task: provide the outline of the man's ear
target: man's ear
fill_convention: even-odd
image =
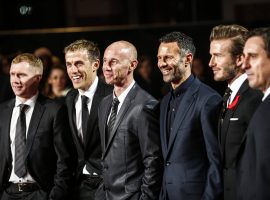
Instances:
[[[236,57],[236,63],[237,67],[241,67],[244,61],[244,55],[242,54],[237,56]]]
[[[100,60],[98,59],[96,59],[93,63],[92,67],[93,71],[93,72],[97,71],[100,65]]]
[[[131,60],[131,63],[129,67],[129,71],[134,71],[136,69],[138,62],[137,60],[133,60],[132,62]]]
[[[188,53],[185,57],[185,66],[191,66],[192,61],[193,59],[193,55],[190,53]]]
[[[36,75],[35,77],[38,82],[40,82],[42,78],[42,75]]]

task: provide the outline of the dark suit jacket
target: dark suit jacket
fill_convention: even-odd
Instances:
[[[28,129],[26,147],[26,159],[27,169],[30,174],[43,190],[49,193],[51,199],[66,199],[66,195],[69,188],[68,187],[72,179],[72,171],[74,170],[73,155],[70,151],[72,148],[72,140],[69,128],[67,125],[67,116],[66,107],[62,104],[57,103],[41,95],[39,95],[36,102]],[[8,102],[0,105],[0,145],[1,149],[0,154],[0,190],[3,190],[6,186],[10,177],[12,166],[12,159],[10,145],[10,123],[13,109],[15,105],[15,99],[13,99]]]
[[[67,94],[66,99],[66,103],[68,110],[68,116],[72,134],[76,146],[76,150],[78,155],[78,163],[76,173],[77,181],[82,173],[84,165],[87,165],[87,169],[91,169],[90,173],[94,172],[100,175],[101,173],[101,148],[100,135],[98,129],[98,122],[97,118],[98,108],[101,100],[106,96],[112,93],[113,88],[99,80],[97,88],[93,98],[90,113],[87,130],[86,138],[84,138],[84,144],[82,144],[78,136],[77,126],[76,123],[76,119],[75,100],[79,93],[78,90],[73,89]]]
[[[240,98],[235,108],[236,109],[228,109],[226,113],[224,118],[223,123],[219,132],[219,138],[222,157],[223,162],[224,188],[224,200],[232,200],[236,199],[236,177],[237,179],[236,168],[237,163],[241,155],[239,151],[241,146],[245,146],[245,132],[250,120],[258,106],[261,102],[262,97],[262,93],[258,90],[251,89],[248,85],[248,79],[242,85],[236,95],[240,95]]]
[[[163,166],[160,148],[160,144],[158,120],[158,102],[136,84],[135,84],[129,92],[124,101],[117,115],[114,127],[110,138],[107,145],[105,145],[106,123],[110,111],[113,95],[108,96],[101,102],[99,110],[99,127],[101,136],[102,148],[102,156],[103,172],[104,186],[101,186],[99,193],[103,193],[107,200],[111,200],[130,199],[128,200],[147,199],[157,199],[160,189],[162,174],[162,166]]]
[[[162,151],[164,159],[165,165],[162,188],[160,199],[179,200],[202,200],[219,199],[222,192],[221,167],[220,155],[217,137],[217,131],[218,113],[222,99],[219,94],[195,78],[191,85],[185,93],[177,110],[169,140],[167,142],[166,131],[166,126],[168,107],[170,97],[170,93],[163,98],[161,104],[161,112],[160,119],[161,137]]]
[[[270,96],[268,96],[259,106],[255,112],[251,120],[246,132],[246,147],[245,147],[242,159],[240,161],[240,167],[239,171],[240,175],[239,183],[237,187],[238,191],[238,200],[270,200],[270,192],[269,188],[270,184],[270,153],[269,149],[270,141],[270,125],[269,121],[270,117]]]

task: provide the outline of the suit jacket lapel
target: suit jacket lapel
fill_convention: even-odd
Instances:
[[[194,95],[197,91],[199,87],[199,83],[197,79],[196,78],[190,87],[189,87],[184,95],[180,105],[179,106],[176,114],[175,119],[173,123],[173,130],[169,138],[168,151],[166,158],[171,150],[177,134],[182,134],[178,132],[178,130],[182,125],[183,121],[186,116],[187,113],[194,101],[195,100]]]
[[[163,100],[163,103],[160,105],[162,106],[160,110],[161,114],[160,112],[160,130],[161,128],[160,132],[164,134],[161,134],[161,141],[163,141],[165,142],[162,142],[163,148],[161,149],[165,150],[164,153],[167,152],[168,145],[167,136],[167,128],[166,130],[167,122],[167,118],[168,106],[170,98],[170,95],[166,95]]]
[[[78,135],[77,127],[76,122],[76,115],[75,102],[78,95],[78,90],[73,89],[72,93],[71,93],[69,98],[67,100],[67,107],[70,112],[68,112],[69,118],[70,128],[73,135],[74,141],[76,145],[76,146],[80,148],[80,152],[83,152],[83,148],[84,148],[82,143]]]
[[[103,158],[105,154],[105,150],[106,151],[107,151],[108,141],[106,146],[106,131],[108,116],[110,112],[112,99],[113,99],[113,95],[110,95],[104,102],[102,105],[103,109],[101,110],[105,112],[100,113],[101,115],[100,117],[99,115],[99,120],[101,123],[102,121],[104,125],[100,128],[102,128],[100,131],[101,140],[102,146],[102,152],[104,152],[102,155]]]
[[[2,111],[0,112],[3,112],[3,116],[7,116],[5,117],[4,117],[2,122],[1,123],[5,124],[4,128],[2,132],[4,135],[3,137],[5,142],[1,143],[4,145],[3,150],[5,151],[7,160],[11,161],[12,159],[10,145],[10,126],[11,120],[13,109],[15,105],[15,99],[12,99],[12,100],[8,102],[7,107]]]
[[[43,96],[39,95],[35,104],[35,105],[31,118],[28,130],[26,144],[26,152],[25,156],[27,157],[28,153],[29,153],[33,143],[35,135],[37,131],[39,124],[40,121],[42,117],[45,110],[45,108],[43,104],[44,98]]]
[[[90,113],[89,119],[88,122],[87,131],[85,137],[84,144],[85,142],[85,149],[87,149],[86,147],[90,138],[92,137],[91,133],[93,133],[92,128],[93,130],[94,124],[98,121],[94,120],[97,118],[98,108],[98,106],[104,95],[103,89],[104,89],[102,85],[101,84],[100,79],[98,83],[97,89],[93,97]]]
[[[136,93],[138,89],[137,85],[135,84],[131,89],[127,95],[120,109],[118,115],[117,113],[115,124],[109,139],[108,143],[106,147],[105,154],[103,155],[105,155],[114,137],[116,133],[116,131],[123,118],[125,115],[125,114],[131,105],[132,101],[135,97]]]
[[[222,126],[220,130],[221,144],[221,150],[222,156],[224,155],[225,147],[226,144],[224,143],[226,140],[228,129],[230,125],[230,120],[234,115],[235,111],[236,111],[238,106],[241,102],[242,100],[241,96],[247,91],[249,87],[248,83],[248,79],[247,81],[246,79],[239,89],[233,100],[239,95],[240,95],[240,97],[239,101],[236,106],[233,110],[229,109],[227,111],[224,118]]]

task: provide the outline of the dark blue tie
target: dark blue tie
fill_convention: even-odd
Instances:
[[[24,104],[20,104],[20,114],[18,118],[16,126],[15,145],[15,174],[20,178],[25,176],[27,172],[25,160],[26,140],[26,125],[25,112],[29,107],[29,105]]]

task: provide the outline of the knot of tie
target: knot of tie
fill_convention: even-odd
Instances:
[[[81,95],[82,106],[86,107],[87,108],[88,99],[89,99],[87,96],[83,95]]]
[[[226,106],[227,106],[227,102],[232,92],[232,91],[228,86],[227,89],[226,89],[223,97],[223,101]]]
[[[118,108],[119,103],[120,103],[117,97],[115,97],[112,102],[112,109]]]
[[[20,109],[20,113],[24,113],[28,110],[29,106],[30,105],[25,104],[21,104],[19,105]]]

